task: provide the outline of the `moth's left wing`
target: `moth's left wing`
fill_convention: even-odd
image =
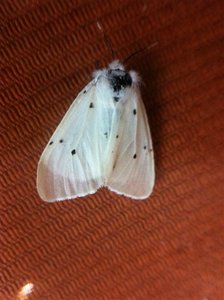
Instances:
[[[37,173],[37,189],[40,196],[43,200],[50,202],[79,197],[96,192],[99,187],[103,185],[103,179],[101,158],[103,155],[105,146],[104,127],[101,119],[102,113],[102,106],[98,103],[99,99],[96,95],[97,85],[93,79],[77,97],[67,112],[51,138],[50,142],[45,149],[39,161]]]

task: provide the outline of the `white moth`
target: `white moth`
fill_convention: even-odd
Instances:
[[[39,161],[37,173],[37,190],[42,199],[49,202],[80,197],[94,193],[101,187],[106,187],[110,190],[134,199],[145,199],[151,194],[154,184],[154,161],[151,137],[146,114],[139,90],[139,79],[137,73],[133,71],[127,72],[121,63],[114,61],[109,65],[108,69],[104,69],[94,72],[93,79],[79,94],[72,104],[54,133],[44,151]]]

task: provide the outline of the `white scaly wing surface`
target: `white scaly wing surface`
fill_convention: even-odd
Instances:
[[[42,155],[39,161],[37,172],[37,189],[40,196],[43,200],[50,202],[78,197],[93,193],[104,183],[103,172],[104,159],[105,151],[108,139],[105,134],[107,126],[108,118],[104,115],[105,107],[108,103],[104,100],[108,98],[107,91],[109,89],[104,87],[105,78],[101,78],[98,82],[96,79],[89,83],[77,97],[67,112],[51,138]],[[105,93],[105,98],[102,102],[102,93]]]
[[[122,112],[120,116],[120,126],[119,135],[117,141],[116,156],[115,156],[113,169],[108,179],[107,184],[109,189],[118,193],[136,199],[142,199],[146,198],[151,194],[154,184],[155,177],[153,152],[151,136],[148,124],[148,122],[144,106],[141,97],[138,86],[137,85],[128,90],[125,96],[127,99],[124,101]]]

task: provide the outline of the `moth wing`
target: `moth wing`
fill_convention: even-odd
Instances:
[[[78,197],[93,193],[103,184],[101,160],[99,158],[104,145],[101,145],[102,137],[99,135],[101,123],[99,118],[101,106],[97,104],[96,85],[93,79],[76,98],[55,131],[39,160],[37,172],[37,189],[40,196],[43,200],[50,202]]]
[[[121,133],[119,136],[117,151],[116,150],[117,156],[114,162],[114,167],[107,184],[109,189],[118,193],[123,194],[134,199],[145,199],[151,194],[154,184],[155,177],[154,164],[154,159],[152,141],[145,108],[140,93],[138,86],[132,88],[128,98],[124,105],[123,114],[121,117],[121,122],[122,128],[120,129]]]

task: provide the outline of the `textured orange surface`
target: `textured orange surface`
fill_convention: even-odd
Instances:
[[[86,0],[48,0],[44,1],[2,0],[0,7],[0,119],[1,123],[0,144],[0,299],[26,299],[17,294],[28,281],[34,284],[33,290],[27,299],[82,299],[161,300],[224,300],[224,97],[224,65],[223,61],[224,39],[224,2],[216,0],[177,1],[167,0],[114,1]],[[154,142],[156,165],[156,185],[152,196],[147,201],[133,201],[103,189],[94,195],[72,201],[49,204],[42,202],[38,195],[35,187],[37,163],[44,148],[54,130],[78,92],[90,79],[97,61],[105,67],[112,59],[103,35],[97,26],[97,20],[111,41],[113,50],[121,60],[138,50],[146,48],[156,42],[156,46],[132,57],[128,62],[128,67],[137,70],[143,79],[142,93],[147,110]]]

